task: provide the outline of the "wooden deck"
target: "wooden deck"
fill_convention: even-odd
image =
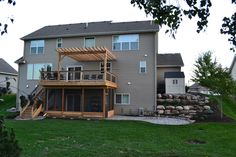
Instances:
[[[41,76],[40,85],[44,87],[67,87],[65,86],[72,87],[80,87],[78,86],[85,87],[104,87],[117,88],[118,86],[116,82],[117,80],[115,79],[117,79],[114,74],[108,72],[106,73],[101,73],[101,71],[58,71],[60,72],[54,71],[50,71],[52,72],[41,72]]]

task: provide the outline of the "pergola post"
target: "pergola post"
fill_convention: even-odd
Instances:
[[[60,65],[61,59],[61,55],[62,54],[58,53],[58,60],[57,71],[57,75],[58,75],[57,79],[60,80]]]
[[[106,81],[107,77],[107,51],[105,51],[104,56],[104,81]]]

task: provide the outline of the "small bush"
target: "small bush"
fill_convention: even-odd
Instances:
[[[18,142],[15,138],[15,134],[12,128],[10,131],[7,130],[5,126],[4,119],[1,115],[0,117],[0,156],[3,157],[19,157],[21,152],[21,148],[19,147]]]

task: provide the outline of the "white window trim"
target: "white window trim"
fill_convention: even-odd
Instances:
[[[109,72],[111,73],[112,71],[112,62],[111,63],[110,61],[106,63],[110,63],[110,71],[106,71]],[[102,67],[101,64],[104,62],[100,62],[99,64],[100,68],[99,70],[101,71]]]
[[[68,82],[68,73],[69,73],[68,69],[71,68],[81,67],[81,71],[83,71],[83,66],[81,65],[70,65],[66,67],[66,72],[67,70],[66,75],[66,79]]]
[[[114,104],[119,105],[130,105],[130,93],[116,93],[115,92],[114,97],[115,95]],[[129,96],[128,103],[124,103],[120,102],[122,103],[117,103],[116,100],[116,95],[119,94],[121,95],[121,102],[122,100],[122,96],[124,95],[128,95]]]
[[[96,38],[93,36],[86,36],[88,37],[84,37],[84,47],[86,48],[85,42],[87,38],[94,38],[94,48],[96,45]]]
[[[31,40],[30,43],[30,53],[31,55],[35,55],[44,54],[45,50],[45,40]],[[31,44],[32,41],[43,41],[44,43],[43,52],[42,53],[38,53],[38,44],[36,48],[36,53],[32,53],[31,50],[32,47]]]
[[[63,40],[62,38],[58,38],[55,40],[57,40],[56,44],[56,48],[62,48]],[[61,47],[58,47],[58,44],[60,43],[61,45]],[[58,42],[58,39],[61,39],[61,42],[60,42]]]
[[[147,74],[147,61],[145,60],[141,60],[143,61],[139,61],[139,73],[142,74]],[[145,62],[145,66],[146,64],[145,68],[145,72],[141,72],[141,67],[142,69],[141,64],[141,62]]]
[[[121,35],[112,35],[112,51],[138,51],[139,49],[140,41],[139,43],[140,35],[138,34],[119,34]],[[123,35],[137,35],[138,37],[138,48],[135,50],[131,50],[131,42],[129,42],[129,49],[127,50],[123,50],[122,47],[122,43],[124,42],[115,42],[113,41],[114,37],[115,36],[122,36]],[[115,43],[120,43],[121,45],[121,49],[119,50],[114,50],[113,45]]]

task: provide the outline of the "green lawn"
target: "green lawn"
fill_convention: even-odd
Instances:
[[[16,113],[12,113],[5,111],[8,109],[12,107],[16,107],[16,95],[14,94],[8,94],[10,95],[1,96],[0,99],[4,99],[4,102],[0,102],[0,116],[5,116],[3,117],[9,118],[13,117],[17,114]]]
[[[7,120],[7,126],[13,128],[14,128],[17,138],[23,150],[22,156],[27,157],[63,157],[67,156],[72,157],[84,156],[95,157],[114,157],[119,156],[136,157],[138,156],[157,157],[221,157],[225,156],[230,157],[235,157],[236,151],[236,123],[229,123],[225,124],[221,123],[209,123],[180,126],[165,126],[152,124],[143,122],[125,121],[96,121],[74,120],[47,119],[40,121],[23,121]],[[188,140],[198,140],[206,143],[204,144],[188,144]]]
[[[37,121],[19,121],[8,119],[7,118],[6,123],[7,128],[14,128],[15,133],[20,145],[23,150],[22,157],[89,157],[144,157],[196,157],[234,157],[236,153],[236,122],[230,123],[198,123],[190,125],[178,126],[172,126],[158,125],[144,122],[126,121],[91,120],[89,121],[81,120],[48,119]],[[195,141],[203,142],[200,144],[189,143],[188,141]],[[1,107],[6,105],[1,105],[0,110],[2,111]]]
[[[223,111],[226,116],[227,114],[227,116],[232,118],[232,119],[236,120],[236,101],[231,98],[227,97],[222,98],[218,97],[214,96],[216,97],[213,97],[211,98],[216,100],[218,104],[221,104],[222,102]]]

